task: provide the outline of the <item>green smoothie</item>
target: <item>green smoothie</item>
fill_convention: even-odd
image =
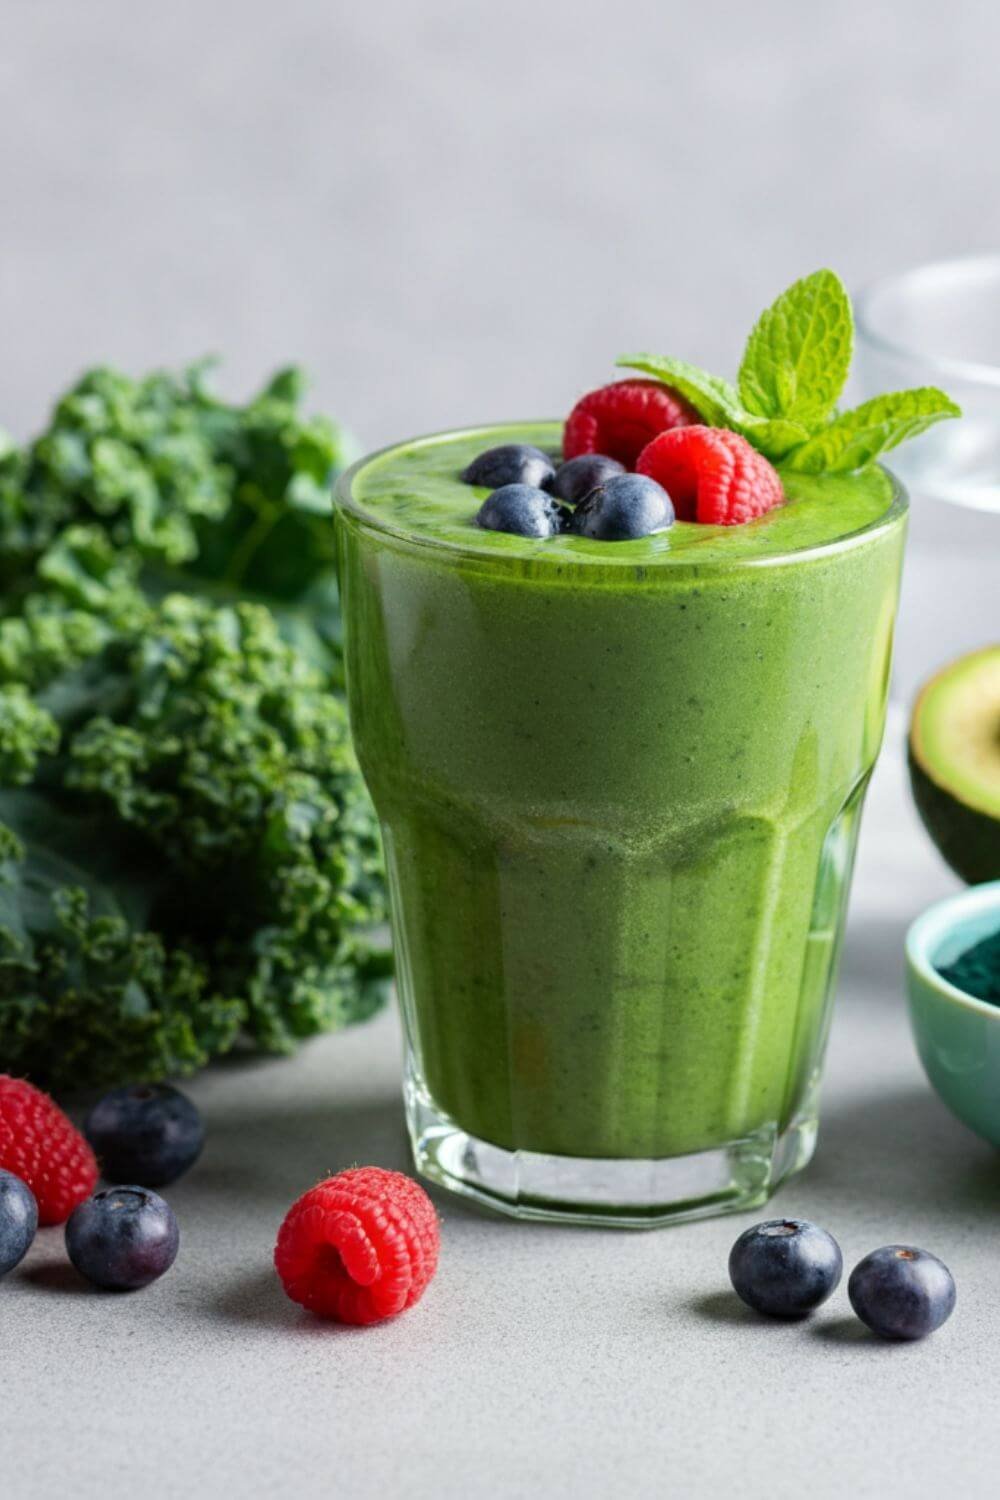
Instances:
[[[458,480],[473,456],[496,443],[525,442],[558,453],[560,425],[532,424],[455,433],[404,444],[365,461],[341,484],[339,527],[350,705],[358,754],[382,824],[391,887],[399,988],[408,1032],[412,1092],[446,1129],[508,1153],[653,1162],[750,1144],[768,1164],[789,1132],[809,1132],[861,803],[882,735],[905,520],[905,499],[878,467],[855,477],[787,476],[785,505],[742,527],[678,523],[663,533],[613,544],[565,534],[539,541],[478,528],[472,521],[485,493]]]

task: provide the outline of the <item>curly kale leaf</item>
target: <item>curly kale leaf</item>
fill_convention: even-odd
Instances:
[[[0,785],[17,786],[29,782],[34,774],[40,757],[55,752],[59,742],[59,730],[51,715],[32,698],[27,688],[21,682],[0,686]]]
[[[128,574],[154,597],[176,589],[227,601],[249,597],[272,605],[287,637],[336,674],[339,669],[339,621],[334,574],[334,543],[331,523],[331,482],[350,456],[351,442],[327,418],[303,415],[304,379],[297,369],[282,370],[244,406],[225,403],[210,391],[204,362],[179,377],[161,372],[136,381],[112,369],[92,369],[57,403],[48,429],[29,446],[0,452],[0,578],[7,600],[32,589],[73,528],[83,527],[109,542],[119,574]]]
[[[232,1046],[240,1032],[244,1009],[239,999],[217,992],[210,966],[181,944],[168,944],[160,933],[134,928],[107,891],[82,870],[64,863],[42,845],[28,852],[5,827],[0,827],[0,1050],[5,1066],[56,1089],[107,1085],[131,1078],[159,1078],[193,1071]]]
[[[175,565],[198,555],[197,519],[218,520],[227,512],[230,481],[202,430],[198,400],[188,381],[159,373],[136,382],[108,368],[88,372],[56,405],[49,428],[27,448],[10,450],[0,461],[0,545],[5,559],[33,563],[67,527],[80,523],[99,523],[117,549]]]
[[[5,1066],[57,1087],[188,1072],[242,1038],[266,1050],[285,1051],[318,1030],[371,1013],[382,997],[388,961],[369,936],[385,914],[377,831],[350,745],[345,709],[326,675],[282,640],[270,611],[258,605],[219,606],[177,594],[154,604],[109,569],[100,543],[83,531],[66,546],[58,579],[24,601],[23,613],[0,623],[0,780],[9,790],[0,791],[0,1054]],[[106,589],[104,614],[90,615],[74,602],[91,586]]]
[[[390,956],[368,936],[385,915],[376,825],[352,755],[342,700],[330,488],[348,447],[335,426],[302,413],[303,382],[296,370],[282,371],[245,406],[226,404],[211,394],[202,368],[134,381],[111,370],[92,370],[57,404],[48,430],[28,447],[0,449],[0,1061],[53,1087],[67,1087],[189,1072],[239,1042],[282,1052],[319,1030],[369,1014],[383,997]]]

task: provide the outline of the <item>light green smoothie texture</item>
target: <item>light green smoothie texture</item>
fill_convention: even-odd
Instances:
[[[339,528],[350,706],[357,750],[381,820],[392,894],[399,987],[422,1089],[465,1132],[507,1148],[585,1157],[663,1158],[779,1133],[808,1110],[820,1062],[860,808],[883,729],[906,505],[883,470],[825,479],[789,475],[786,505],[751,524],[725,528],[679,523],[662,534],[619,544],[563,535],[540,542],[477,528],[472,521],[484,494],[457,479],[468,460],[498,442],[530,442],[557,453],[559,425],[529,424],[420,439],[371,458],[341,482]]]

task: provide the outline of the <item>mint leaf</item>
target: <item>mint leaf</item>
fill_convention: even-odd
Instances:
[[[617,365],[637,369],[669,384],[691,403],[708,426],[731,428],[744,436],[767,457],[777,459],[785,456],[809,437],[809,430],[800,424],[780,419],[773,420],[758,416],[745,409],[735,388],[728,382],[684,361],[670,357],[641,354],[618,358]]]
[[[621,356],[616,362],[617,366],[639,370],[669,384],[691,403],[708,426],[733,426],[737,418],[744,415],[737,391],[730,383],[680,359],[648,354]]]
[[[759,318],[749,338],[739,374],[739,388],[681,359],[644,353],[619,357],[617,365],[642,372],[670,385],[691,403],[707,426],[728,428],[741,434],[768,459],[782,463],[785,470],[804,473],[847,472],[862,468],[883,453],[943,418],[961,415],[959,408],[938,389],[925,388],[879,397],[844,415],[832,416],[849,371],[853,343],[853,317],[845,288],[833,271],[821,270],[795,283]]]
[[[773,460],[780,460],[805,443],[809,436],[809,430],[799,423],[781,419],[767,419],[754,416],[748,413],[743,413],[728,424],[742,435],[765,456]]]
[[[813,430],[824,422],[834,408],[848,375],[853,345],[853,320],[850,302],[842,282],[832,271],[823,269],[794,283],[761,315],[750,334],[738,376],[739,396],[748,411],[761,418],[786,418]]]
[[[961,415],[961,409],[940,390],[931,386],[878,396],[840,416],[790,455],[784,466],[791,471],[815,474],[849,472],[865,467],[881,454],[922,432],[937,421]]]

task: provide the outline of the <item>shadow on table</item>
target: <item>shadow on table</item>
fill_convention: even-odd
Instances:
[[[856,1316],[847,1314],[833,1318],[815,1322],[810,1329],[813,1337],[829,1343],[834,1343],[850,1347],[863,1347],[873,1350],[891,1350],[900,1347],[896,1342],[877,1338]]]
[[[365,1334],[365,1329],[339,1324],[315,1317],[293,1303],[286,1297],[273,1270],[269,1267],[233,1279],[208,1301],[207,1311],[225,1323],[250,1325],[259,1330],[271,1330],[303,1337],[329,1337],[348,1338]]]
[[[285,1295],[273,1270],[269,1269],[250,1272],[233,1279],[205,1304],[205,1310],[212,1316],[227,1324],[248,1325],[258,1330],[293,1334],[297,1337],[349,1339],[355,1337],[377,1336],[380,1330],[336,1323],[331,1320],[318,1318],[292,1303]]]
[[[849,916],[840,967],[839,991],[842,999],[850,997],[851,1003],[905,1010],[906,975],[905,942],[909,927],[929,904],[953,893],[959,884],[947,876],[940,882],[932,882],[905,902],[901,913],[890,914],[854,909]]]
[[[229,1113],[212,1123],[203,1157],[183,1185],[186,1198],[196,1207],[199,1199],[216,1202],[229,1198],[241,1205],[252,1199],[255,1209],[279,1222],[290,1204],[290,1181],[306,1187],[348,1167],[371,1164],[413,1175],[414,1170],[400,1098],[395,1095],[375,1104],[355,1105],[332,1100],[318,1103],[314,1098],[257,1113],[251,1096],[244,1110]],[[424,1183],[441,1212],[451,1221],[468,1218],[480,1220],[495,1217],[456,1197]]]
[[[853,1315],[830,1316],[831,1306],[823,1307],[813,1314],[800,1317],[780,1318],[761,1315],[743,1303],[733,1291],[729,1288],[693,1298],[688,1307],[700,1319],[718,1326],[724,1337],[732,1339],[746,1329],[748,1337],[756,1340],[762,1337],[790,1340],[795,1346],[795,1358],[802,1358],[802,1340],[819,1339],[851,1348],[888,1348],[892,1346],[878,1339]]]
[[[693,1298],[690,1308],[702,1319],[725,1327],[731,1336],[743,1328],[750,1330],[754,1338],[764,1335],[775,1337],[818,1339],[850,1348],[887,1349],[897,1346],[878,1338],[855,1316],[848,1314],[829,1317],[830,1305],[811,1315],[792,1318],[777,1318],[761,1315],[744,1304],[731,1289]]]
[[[49,1294],[92,1297],[102,1293],[81,1276],[67,1260],[43,1260],[21,1266],[16,1274],[19,1279]]]
[[[245,1200],[249,1194],[265,1209],[287,1208],[290,1177],[307,1184],[354,1165],[374,1163],[390,1169],[409,1170],[410,1162],[401,1107],[397,1100],[361,1105],[291,1100],[279,1108],[257,1112],[251,1095],[244,1110],[232,1111],[213,1121],[201,1162],[184,1186],[191,1192],[217,1198],[229,1195]]]
[[[902,1004],[905,983],[904,942],[909,923],[909,918],[872,917],[859,915],[850,921],[845,936],[840,972],[839,992],[863,991],[863,1003],[898,1006]]]
[[[272,1329],[282,1331],[295,1331],[302,1323],[301,1310],[287,1299],[272,1268],[268,1266],[230,1279],[218,1289],[207,1304],[207,1311],[224,1322],[251,1325],[259,1329]]]
[[[774,1332],[803,1326],[803,1319],[797,1318],[783,1319],[762,1316],[744,1303],[728,1285],[726,1289],[698,1296],[690,1302],[691,1310],[704,1320],[733,1328],[745,1327]]]
[[[1000,1154],[952,1118],[927,1085],[914,1084],[855,1099],[832,1099],[821,1111],[820,1145],[805,1178],[812,1191],[827,1189],[841,1199],[846,1187],[854,1201],[880,1208],[889,1205],[903,1235],[907,1212],[925,1220],[929,1207],[937,1217],[952,1218],[989,1210],[1000,1213]]]

